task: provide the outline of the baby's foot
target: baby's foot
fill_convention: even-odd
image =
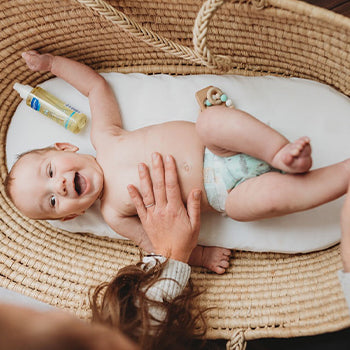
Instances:
[[[302,137],[297,140],[284,146],[276,155],[272,164],[276,164],[278,168],[289,173],[303,173],[307,171],[311,168],[312,163],[311,152],[310,139],[307,137]]]
[[[34,71],[50,71],[52,66],[53,56],[49,54],[40,54],[37,52],[33,50],[30,51],[24,52],[23,51],[22,56],[25,60],[29,68]]]
[[[197,246],[193,251],[189,260],[189,264],[193,266],[200,266],[205,267],[214,272],[218,274],[223,274],[229,266],[229,261],[231,253],[229,249],[219,247],[209,246],[211,247],[203,246]]]

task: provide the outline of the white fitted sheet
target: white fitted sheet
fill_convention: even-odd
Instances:
[[[237,108],[245,110],[293,140],[303,135],[310,136],[313,149],[314,168],[323,166],[348,158],[350,147],[350,99],[327,86],[309,80],[269,77],[215,76],[211,75],[181,76],[130,74],[107,73],[103,76],[108,80],[115,92],[120,106],[125,129],[131,130],[152,124],[173,120],[196,120],[199,108],[194,95],[196,91],[208,85],[218,86],[233,100]],[[342,199],[311,210],[282,217],[247,223],[241,223],[214,213],[206,213],[202,215],[202,226],[199,240],[201,244],[224,246],[230,248],[254,251],[270,251],[291,253],[312,251],[325,248],[338,242],[340,238],[340,230],[339,217]],[[6,147],[8,168],[12,167],[16,154],[35,148],[44,147],[59,141],[67,141],[79,146],[81,152],[95,154],[89,139],[91,121],[86,129],[79,134],[75,135],[29,108],[22,102],[18,107],[9,127]],[[67,222],[49,221],[54,225],[72,232],[88,232],[103,236],[121,238],[103,220],[99,212],[99,204],[97,203],[82,216]],[[60,79],[54,78],[40,85],[68,103],[90,116],[88,100],[72,87]]]

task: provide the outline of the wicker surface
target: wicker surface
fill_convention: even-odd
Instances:
[[[147,0],[109,1],[107,5],[101,1],[68,1],[14,0],[1,2],[0,21],[0,103],[1,143],[0,152],[1,180],[0,285],[70,311],[83,318],[89,317],[87,294],[90,287],[111,278],[119,267],[135,261],[139,252],[133,244],[55,230],[45,223],[29,220],[17,212],[4,194],[3,181],[6,175],[5,152],[6,132],[12,115],[20,100],[12,88],[14,82],[35,85],[51,76],[30,72],[24,65],[20,55],[24,50],[31,49],[63,55],[83,62],[101,71],[183,74],[210,73],[226,73],[250,75],[272,74],[308,78],[329,84],[350,96],[350,80],[345,78],[350,74],[350,19],[294,0],[244,1],[206,1],[204,5],[198,0]],[[350,326],[350,319],[335,271],[341,268],[339,246],[319,252],[302,255],[267,254],[236,252],[229,271],[222,277],[195,268],[192,277],[197,285],[206,289],[199,302],[202,306],[215,307],[208,314],[208,338],[231,338],[230,348],[241,348],[246,340],[262,337],[287,337],[323,333]]]

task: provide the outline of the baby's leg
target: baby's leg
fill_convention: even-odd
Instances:
[[[310,209],[336,199],[346,193],[350,176],[350,159],[327,167],[314,170],[304,174],[283,174],[272,172],[247,180],[239,185],[230,192],[226,201],[225,209],[228,215],[235,220],[244,221],[250,221],[279,216]]]
[[[218,274],[223,274],[229,266],[229,262],[231,251],[227,249],[219,247],[208,246],[202,246],[198,245],[198,246],[194,248],[191,255],[188,263],[193,266],[200,266],[205,267],[214,272]]]
[[[308,137],[303,137],[291,144],[286,138],[275,130],[244,111],[226,107],[221,105],[209,107],[200,113],[196,125],[196,129],[204,144],[213,152],[222,156],[226,156],[238,153],[245,153],[265,161],[274,167],[290,173],[300,173],[305,172],[310,169],[312,163],[311,154],[311,149]]]

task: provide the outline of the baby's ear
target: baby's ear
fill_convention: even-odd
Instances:
[[[57,149],[55,150],[67,151],[76,152],[80,149],[78,147],[74,145],[67,142],[62,142],[60,143],[55,143],[54,146]]]

